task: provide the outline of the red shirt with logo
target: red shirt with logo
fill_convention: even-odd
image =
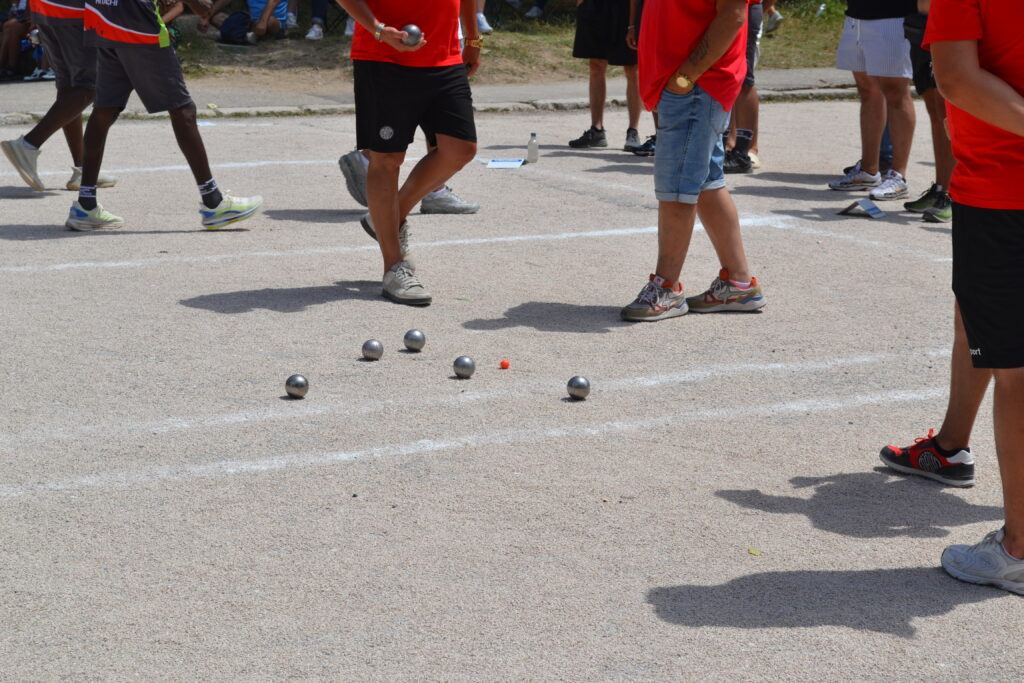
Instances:
[[[441,67],[462,64],[462,58],[458,36],[460,0],[368,0],[368,5],[378,21],[400,30],[407,24],[419,25],[427,44],[418,50],[410,52],[400,52],[385,43],[377,41],[372,33],[358,24],[352,41],[351,60],[387,62],[410,67]]]
[[[947,102],[948,123],[954,154],[957,160],[951,183],[951,195],[956,202],[978,208],[1013,210],[1024,210],[1024,194],[1019,190],[1024,182],[1024,138],[984,122]],[[1024,34],[1021,30],[1024,5],[1021,0],[932,0],[925,37],[925,47],[948,41],[977,41],[980,67],[1007,83],[1019,93],[1024,94]]]
[[[654,109],[659,102],[662,92],[698,44],[717,14],[716,0],[645,0],[638,54],[640,94],[648,110]],[[746,21],[725,54],[697,80],[697,84],[727,110],[731,110],[738,96],[747,70],[746,59],[747,26]]]

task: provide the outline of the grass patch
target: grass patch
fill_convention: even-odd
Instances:
[[[340,26],[318,43],[302,40],[309,17],[299,16],[303,27],[286,40],[266,42],[254,47],[225,46],[215,42],[215,31],[205,35],[196,32],[194,17],[185,17],[176,23],[183,35],[178,50],[187,74],[192,77],[230,73],[275,72],[313,73],[330,72],[330,78],[348,78],[352,66],[348,58],[349,39],[342,37]],[[560,81],[587,77],[586,62],[571,57],[574,34],[574,13],[563,3],[544,21],[528,21],[506,8],[491,18],[496,32],[487,38],[483,68],[475,81],[482,83],[520,83],[534,81]],[[762,68],[803,68],[832,66],[841,30],[844,4],[841,0],[829,0],[824,15],[816,15],[821,0],[790,0],[781,6],[786,18],[779,31],[762,39]]]

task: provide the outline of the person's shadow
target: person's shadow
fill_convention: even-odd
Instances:
[[[812,489],[811,497],[771,495],[758,490],[724,490],[716,492],[717,496],[745,508],[773,514],[798,514],[806,516],[816,528],[833,533],[859,538],[893,538],[898,537],[937,538],[949,535],[947,528],[984,522],[997,522],[1003,519],[1002,507],[972,504],[942,488],[938,484],[912,477],[894,476],[882,466],[871,472],[841,474],[824,477],[797,477],[790,480],[795,489]]]
[[[517,327],[527,327],[544,332],[575,333],[609,333],[615,328],[630,324],[621,321],[619,309],[613,306],[593,305],[578,305],[556,302],[528,302],[508,309],[502,317],[491,319],[479,319],[467,321],[462,325],[467,329],[481,331],[502,330]]]
[[[179,301],[184,306],[225,314],[237,314],[251,312],[261,309],[285,313],[301,312],[309,307],[345,300],[375,300],[380,297],[381,285],[379,281],[341,281],[329,286],[302,287],[296,288],[267,288],[255,290],[246,290],[203,295]]]
[[[306,223],[339,223],[352,222],[357,220],[367,213],[365,209],[353,210],[306,208],[298,209],[270,209],[263,212],[266,217],[272,220]]]
[[[961,583],[948,576],[939,568],[918,568],[834,571],[814,570],[750,574],[718,585],[679,585],[653,588],[647,594],[647,602],[653,606],[658,617],[668,623],[693,627],[723,627],[753,629],[837,626],[910,638],[915,634],[914,619],[946,614],[961,605],[975,603],[1005,595],[1002,591]]]

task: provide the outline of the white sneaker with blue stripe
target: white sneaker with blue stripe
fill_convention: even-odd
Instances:
[[[200,211],[203,227],[208,230],[217,230],[231,224],[245,220],[253,216],[262,206],[263,201],[261,196],[245,197],[234,197],[225,193],[220,204],[212,210],[201,204]]]
[[[64,225],[71,230],[80,231],[89,231],[119,228],[124,226],[124,219],[105,210],[101,205],[97,204],[96,208],[90,211],[83,208],[78,201],[75,201],[70,209],[68,218]]]

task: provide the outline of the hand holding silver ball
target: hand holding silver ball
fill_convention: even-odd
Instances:
[[[408,24],[401,29],[408,35],[401,41],[408,46],[416,46],[422,41],[422,30],[416,24]]]

